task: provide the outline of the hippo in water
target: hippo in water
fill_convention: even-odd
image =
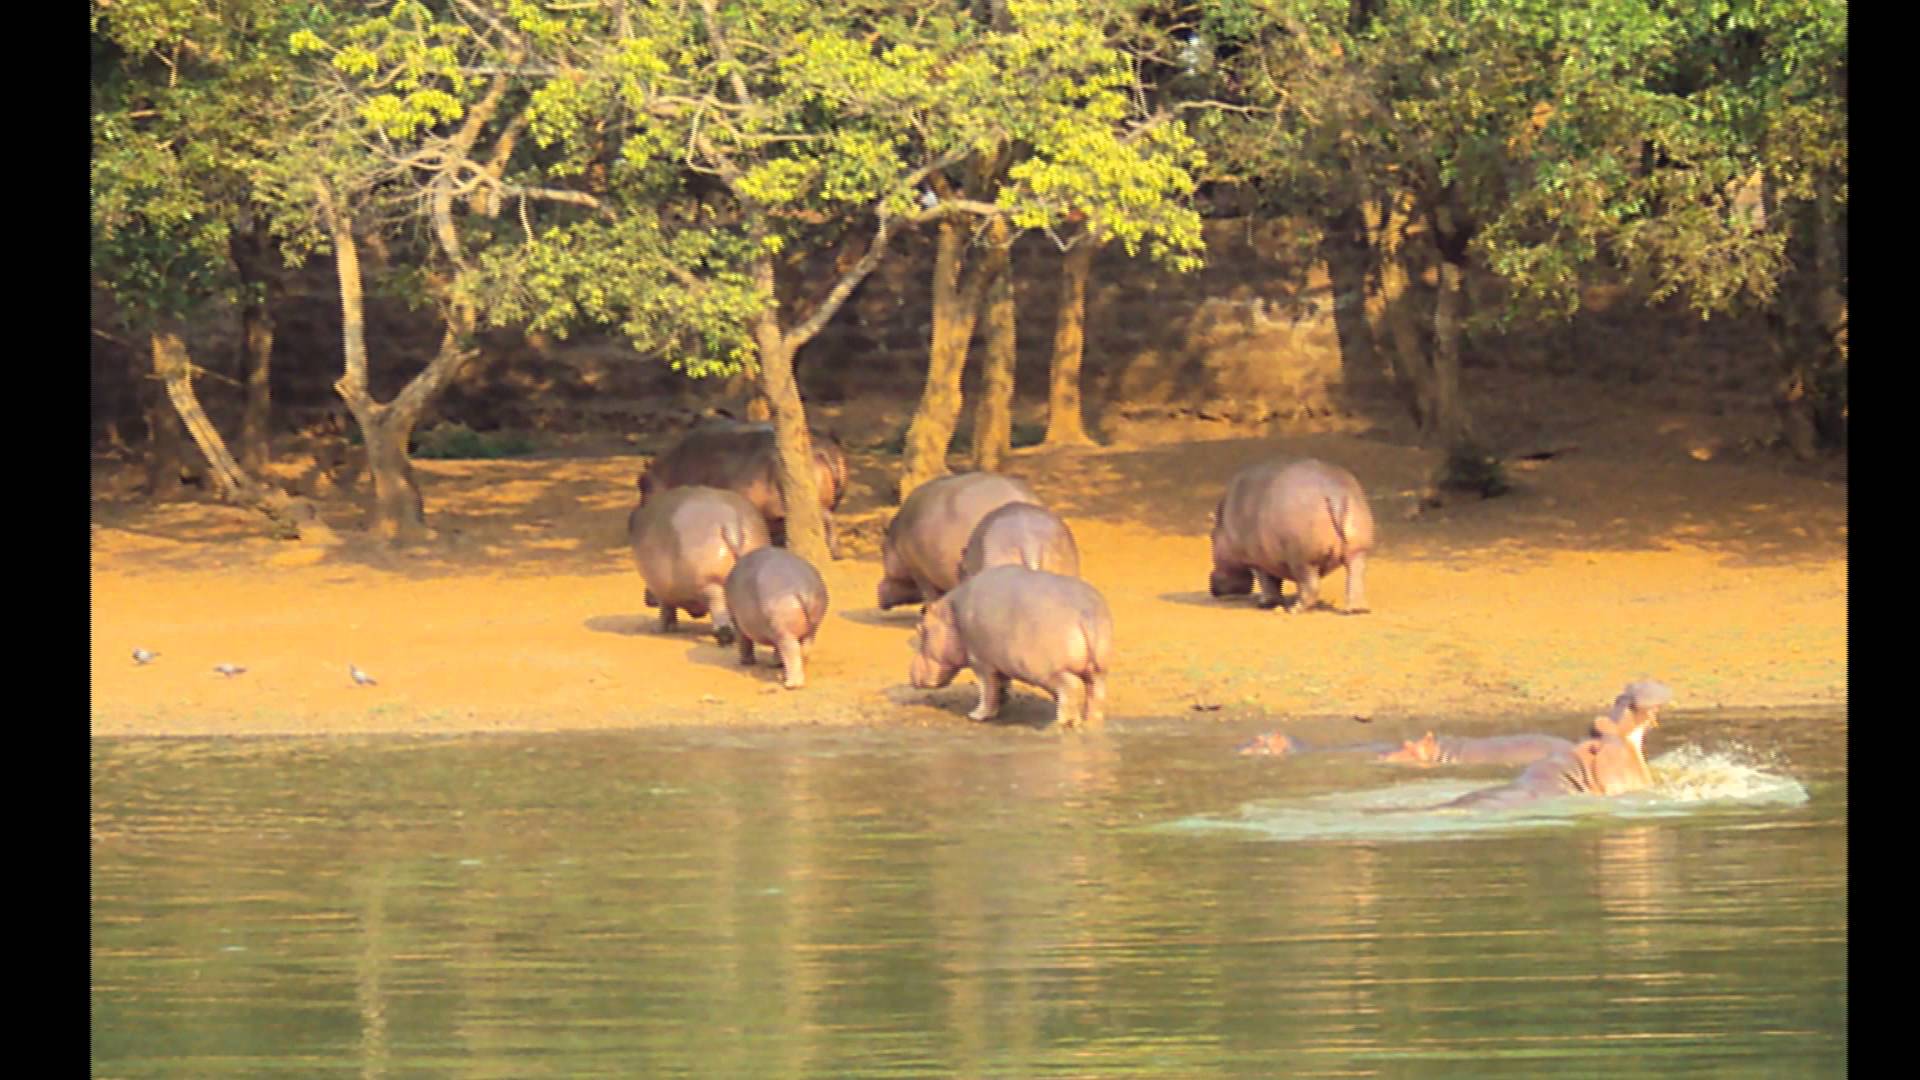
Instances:
[[[1258,581],[1262,607],[1285,606],[1294,611],[1310,611],[1317,605],[1321,579],[1337,567],[1345,567],[1346,609],[1349,614],[1365,612],[1364,573],[1366,557],[1376,542],[1375,523],[1365,492],[1353,474],[1338,466],[1312,459],[1258,463],[1235,474],[1216,510],[1211,535],[1214,567],[1208,584],[1211,595],[1218,597],[1249,594]],[[1296,582],[1296,594],[1291,606],[1282,602],[1281,582]]]
[[[1397,742],[1370,742],[1327,747],[1314,747],[1280,731],[1259,735],[1238,749],[1242,755],[1292,756],[1307,753],[1359,753],[1385,763],[1425,766],[1450,765],[1528,765],[1551,756],[1569,753],[1577,746],[1573,740],[1552,735],[1532,733],[1477,737],[1437,736],[1430,730],[1420,738]],[[1647,727],[1657,726],[1658,709],[1671,700],[1671,689],[1650,679],[1628,684],[1616,698],[1609,715],[1594,718],[1587,737],[1596,738],[1626,730],[1637,731],[1635,746]]]
[[[794,690],[805,686],[804,659],[823,621],[829,604],[826,584],[817,569],[803,559],[783,549],[769,546],[751,552],[738,559],[726,580],[724,590],[728,614],[739,637],[740,662],[744,667],[754,664],[756,644],[774,648],[784,669],[784,687]]]
[[[1107,674],[1111,657],[1112,624],[1108,606],[1098,591],[1080,579],[1008,564],[984,570],[926,607],[916,629],[910,675],[913,687],[930,690],[947,686],[961,667],[970,666],[980,684],[981,702],[969,715],[973,720],[988,720],[997,714],[1011,678],[1043,688],[1055,697],[1058,724],[1097,727],[1103,724]]]
[[[1079,554],[1072,534],[1065,522],[1051,510],[1034,503],[1016,502],[1003,505],[984,516],[974,529],[961,554],[957,577],[962,581],[992,566],[1014,564],[1071,577],[1079,576]]]
[[[877,588],[877,602],[882,610],[907,603],[931,603],[958,585],[961,554],[979,523],[991,512],[1009,503],[1039,504],[1039,499],[1028,485],[1016,479],[982,471],[945,476],[922,485],[911,492],[887,527],[882,549],[883,577]]]
[[[653,460],[637,479],[642,505],[659,492],[684,486],[700,485],[735,491],[761,511],[774,544],[785,545],[787,508],[778,481],[777,450],[773,425],[714,418],[694,426],[677,444]],[[834,432],[810,431],[818,491],[829,554],[838,557],[832,512],[839,506],[848,485],[848,467],[843,446]]]
[[[711,614],[715,635],[722,645],[731,643],[733,635],[725,594],[725,584],[738,558],[771,543],[764,518],[752,504],[735,492],[702,486],[686,486],[659,493],[630,514],[628,531],[637,566],[647,588],[647,603],[660,607],[660,632],[671,632],[680,609],[695,617]]]
[[[1658,707],[1671,701],[1671,690],[1658,682],[1648,680],[1629,684],[1608,715],[1594,718],[1592,735],[1567,751],[1535,761],[1510,784],[1471,793],[1437,807],[1447,809],[1512,806],[1538,799],[1570,794],[1619,795],[1652,787],[1653,779],[1645,758],[1643,742],[1647,730],[1657,725]]]

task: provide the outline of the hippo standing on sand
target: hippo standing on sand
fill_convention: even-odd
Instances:
[[[685,486],[700,485],[730,490],[742,495],[763,514],[772,542],[785,546],[787,509],[779,484],[775,436],[772,424],[716,419],[697,424],[674,446],[653,460],[637,479],[643,506],[657,492]],[[845,494],[849,474],[844,449],[835,433],[814,430],[810,433],[826,541],[831,557],[838,557],[832,514]]]
[[[932,603],[957,585],[961,553],[979,522],[993,511],[1009,503],[1040,504],[1037,496],[1025,482],[993,473],[971,472],[942,477],[922,485],[911,492],[887,527],[882,549],[883,577],[876,591],[880,609],[916,602]]]
[[[1079,555],[1075,541],[1066,523],[1050,509],[1033,503],[1017,502],[1000,506],[982,518],[972,532],[960,557],[958,579],[962,581],[986,569],[1000,565],[1022,565],[1031,570],[1040,570],[1072,577],[1079,576]]]
[[[784,686],[789,690],[805,687],[804,658],[824,620],[828,605],[828,592],[822,576],[810,563],[784,549],[768,546],[751,552],[738,559],[726,580],[724,590],[728,614],[737,633],[741,665],[750,667],[755,661],[755,645],[774,647],[784,671]]]
[[[981,702],[969,715],[974,720],[987,720],[998,714],[1010,678],[1040,687],[1054,695],[1058,724],[1097,727],[1103,724],[1107,674],[1111,655],[1112,623],[1107,604],[1097,590],[1080,579],[1011,565],[985,569],[930,605],[923,612],[913,641],[912,686],[924,690],[947,686],[962,666],[970,666],[980,684]]]
[[[685,486],[659,493],[630,513],[628,531],[637,566],[647,586],[647,602],[660,607],[660,632],[672,632],[680,609],[695,617],[711,614],[716,639],[725,646],[733,640],[724,585],[738,558],[771,543],[763,516],[750,502],[735,492],[703,486]]]
[[[1346,610],[1350,615],[1367,611],[1363,580],[1366,556],[1375,544],[1375,522],[1364,492],[1356,478],[1342,467],[1312,459],[1254,464],[1235,475],[1217,509],[1211,536],[1214,566],[1209,585],[1212,596],[1245,595],[1259,582],[1262,607],[1282,606],[1281,581],[1295,581],[1297,594],[1289,610],[1306,611],[1316,607],[1321,579],[1338,566],[1346,569]]]

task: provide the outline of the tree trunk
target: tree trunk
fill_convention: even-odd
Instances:
[[[1461,309],[1463,297],[1464,266],[1444,256],[1439,263],[1439,290],[1435,300],[1433,348],[1430,375],[1432,382],[1431,399],[1433,403],[1433,445],[1450,448],[1470,438],[1471,426],[1462,397],[1460,382]]]
[[[406,445],[424,408],[471,357],[472,311],[455,305],[437,355],[388,405],[373,401],[367,390],[367,320],[359,270],[359,249],[341,216],[334,224],[334,266],[340,277],[340,320],[346,355],[346,370],[334,384],[334,391],[345,402],[367,445],[367,471],[372,474],[372,517],[375,531],[394,545],[430,538],[432,531],[426,525],[426,508]]]
[[[199,403],[191,382],[192,365],[183,338],[173,329],[154,330],[150,338],[154,367],[180,420],[204,456],[221,498],[264,514],[296,538],[310,543],[335,544],[339,539],[320,519],[311,504],[254,481],[238,464]]]
[[[1084,328],[1087,286],[1094,257],[1100,242],[1090,233],[1084,233],[1064,255],[1060,295],[1049,382],[1048,423],[1042,446],[1052,448],[1094,445],[1084,426],[1081,390],[1081,372],[1085,339]]]
[[[984,275],[977,263],[962,272],[963,253],[968,231],[950,218],[940,222],[932,294],[932,323],[928,374],[922,396],[907,431],[897,497],[903,501],[918,486],[947,474],[947,456],[962,403],[961,380],[977,314]]]
[[[135,349],[129,352],[135,361],[132,365],[135,386],[148,433],[146,461],[148,495],[156,501],[168,501],[179,496],[182,486],[182,469],[187,464],[184,434],[178,414],[171,404],[163,383],[154,378],[153,360],[150,355],[146,363],[138,362],[139,352]]]
[[[1768,194],[1768,218],[1780,215],[1788,232],[1788,267],[1767,318],[1772,347],[1782,375],[1774,393],[1784,443],[1802,460],[1816,460],[1823,451],[1845,445],[1848,405],[1846,392],[1847,330],[1846,268],[1841,246],[1844,228],[1830,178],[1817,178],[1815,199],[1780,207]]]
[[[245,397],[238,440],[240,464],[250,472],[259,473],[271,459],[270,428],[271,398],[270,384],[271,356],[275,329],[270,309],[264,300],[246,303],[241,312],[243,364],[245,384]]]
[[[271,306],[276,293],[271,243],[263,228],[238,228],[229,239],[229,255],[246,292],[241,311],[242,365],[245,396],[238,439],[239,461],[249,472],[258,475],[271,459],[271,359],[275,328]]]
[[[1417,232],[1409,228],[1410,219],[1403,202],[1369,214],[1380,279],[1377,288],[1370,291],[1367,309],[1375,343],[1385,338],[1397,388],[1419,430],[1422,443],[1430,447],[1448,447],[1471,436],[1471,423],[1462,400],[1459,381],[1460,312],[1463,296],[1464,266],[1444,253],[1433,228]],[[1438,284],[1429,313],[1417,283],[1428,257],[1438,263]],[[1460,248],[1458,236],[1445,239],[1447,248]]]
[[[997,471],[1010,448],[1011,418],[1017,340],[1012,270],[1010,262],[1011,228],[1005,218],[995,218],[988,227],[989,246],[985,271],[989,281],[984,298],[986,329],[981,399],[976,407],[972,451],[973,468],[980,471]]]
[[[1367,321],[1366,305],[1373,253],[1368,242],[1364,215],[1358,207],[1350,205],[1327,218],[1322,227],[1321,254],[1326,264],[1333,295],[1333,317],[1340,347],[1342,383],[1349,385],[1380,385],[1387,373],[1378,356],[1372,330]]]
[[[755,318],[758,380],[762,399],[768,403],[774,424],[778,480],[786,511],[787,549],[817,568],[825,568],[830,560],[820,502],[808,423],[793,371],[793,344],[779,326],[778,309],[770,306]],[[763,256],[756,260],[755,277],[767,296],[773,296],[774,269],[771,257]]]

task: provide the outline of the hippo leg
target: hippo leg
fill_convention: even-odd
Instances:
[[[841,557],[832,513],[823,513],[822,518],[827,550],[830,559],[837,560]]]
[[[725,599],[724,587],[716,582],[705,586],[701,590],[711,617],[716,641],[723,646],[732,645],[735,639],[735,633]]]
[[[646,606],[651,607],[658,607],[658,601],[656,595],[650,587],[645,589],[643,599]]]
[[[777,643],[777,651],[784,670],[784,687],[789,690],[805,687],[805,675],[802,645],[797,638],[790,636],[782,636]]]
[[[1051,687],[1056,701],[1056,725],[1068,727],[1077,726],[1082,718],[1089,696],[1089,688],[1081,676],[1070,672],[1062,672],[1055,680]]]
[[[1365,598],[1364,575],[1366,555],[1362,553],[1349,557],[1346,566],[1346,614],[1362,614],[1370,611]]]
[[[1264,571],[1255,571],[1254,575],[1258,583],[1259,593],[1257,605],[1262,611],[1284,606],[1284,600],[1282,596],[1282,583],[1279,578]]]
[[[750,667],[755,663],[755,652],[754,641],[742,634],[738,640],[739,665]]]
[[[1085,724],[1092,729],[1098,729],[1104,727],[1106,696],[1106,678],[1104,673],[1095,673],[1085,677],[1087,696],[1085,711]]]
[[[989,720],[997,715],[1004,697],[1008,681],[1007,677],[983,665],[977,664],[972,667],[979,684],[981,696],[978,706],[968,714],[970,719],[981,721]]]
[[[677,622],[678,608],[673,605],[663,605],[660,609],[658,628],[660,633],[673,633]]]
[[[783,548],[787,547],[787,531],[785,518],[771,519],[767,522],[770,541],[772,545]]]
[[[1304,565],[1299,570],[1297,580],[1297,592],[1291,611],[1303,613],[1314,610],[1319,604],[1320,573],[1317,568],[1311,565]]]

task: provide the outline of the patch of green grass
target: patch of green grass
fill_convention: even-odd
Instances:
[[[1434,484],[1442,490],[1473,492],[1488,499],[1511,491],[1511,485],[1500,459],[1481,445],[1472,441],[1463,441],[1454,444],[1449,450],[1435,477]]]
[[[481,433],[459,423],[442,423],[418,433],[415,438],[414,456],[423,459],[495,459],[527,455],[536,449],[533,439],[523,434],[506,432]]]

